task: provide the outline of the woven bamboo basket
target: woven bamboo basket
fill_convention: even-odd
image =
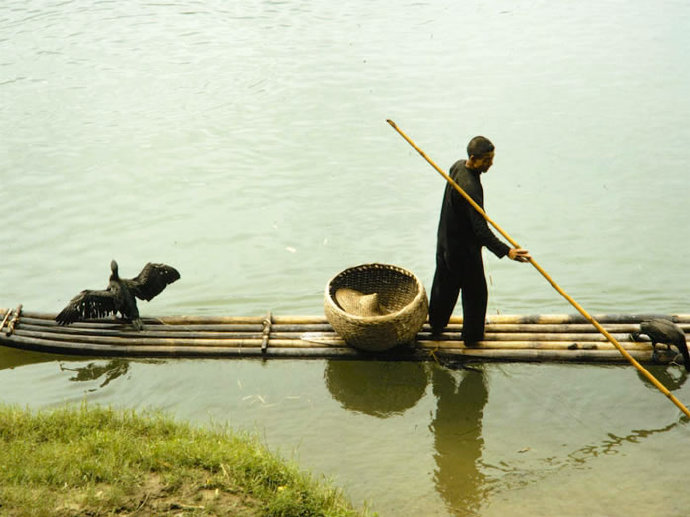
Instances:
[[[361,265],[346,269],[331,279],[326,286],[324,306],[326,317],[336,332],[350,345],[361,350],[373,352],[385,351],[399,345],[412,342],[422,327],[427,317],[428,309],[427,295],[422,284],[414,274],[398,266],[374,263]],[[354,290],[364,295],[376,295],[382,314],[364,315],[346,311],[338,302],[336,295],[339,289]]]

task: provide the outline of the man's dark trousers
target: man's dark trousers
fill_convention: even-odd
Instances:
[[[436,270],[431,291],[429,311],[429,320],[433,333],[440,333],[447,324],[452,313],[460,291],[463,308],[463,328],[462,333],[464,342],[471,344],[482,339],[484,335],[485,319],[488,295],[481,250],[464,253],[449,260],[448,253],[437,249],[436,262]]]

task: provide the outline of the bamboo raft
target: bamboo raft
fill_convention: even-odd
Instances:
[[[57,325],[52,314],[23,311],[21,305],[15,309],[0,309],[0,344],[19,349],[51,353],[105,357],[311,358],[374,359],[419,361],[438,359],[513,361],[602,362],[617,363],[626,362],[620,352],[582,316],[561,314],[543,315],[494,315],[487,318],[485,339],[472,347],[466,347],[461,338],[462,318],[452,318],[447,330],[438,340],[431,340],[428,324],[424,325],[413,343],[380,353],[363,352],[347,345],[335,332],[324,316],[277,316],[269,313],[265,316],[247,317],[221,316],[174,316],[154,318],[143,318],[144,330],[135,332],[129,323],[111,319],[91,320],[66,326]],[[690,314],[615,314],[594,316],[635,359],[641,362],[651,362],[651,344],[645,335],[637,342],[631,340],[630,333],[639,329],[639,321],[656,317],[665,317],[677,323],[686,333],[690,331]],[[665,353],[666,347],[659,345],[657,349],[659,362],[670,362],[675,354]]]

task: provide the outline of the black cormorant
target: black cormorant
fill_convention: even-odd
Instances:
[[[640,323],[640,331],[631,333],[634,340],[638,340],[641,333],[646,335],[651,339],[653,350],[653,358],[656,358],[656,343],[665,343],[670,351],[671,345],[676,346],[683,357],[684,365],[687,371],[690,371],[690,355],[688,351],[685,334],[681,328],[670,320],[664,319],[652,319]]]
[[[163,264],[147,263],[139,274],[133,279],[124,279],[119,277],[117,261],[111,260],[111,273],[108,286],[105,290],[83,290],[71,300],[55,319],[61,325],[65,325],[84,319],[101,318],[111,314],[115,315],[119,312],[122,317],[131,321],[136,330],[143,329],[135,298],[149,301],[162,292],[168,284],[172,283],[180,278],[179,272],[173,267]]]

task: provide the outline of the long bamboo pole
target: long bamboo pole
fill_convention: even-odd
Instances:
[[[73,343],[109,344],[116,346],[138,346],[142,345],[161,346],[177,346],[185,344],[193,345],[222,346],[233,344],[252,346],[261,344],[264,335],[257,333],[181,333],[170,334],[146,332],[110,334],[98,333],[89,334],[65,332],[64,329],[41,329],[41,327],[23,325],[14,331],[13,336]],[[501,333],[488,332],[480,343],[481,348],[557,348],[565,350],[612,348],[611,344],[598,333],[594,332],[584,334],[570,333],[533,333],[529,332]],[[343,339],[333,331],[327,332],[281,332],[271,333],[271,346],[291,347],[296,343],[317,343],[330,346],[343,344]],[[429,339],[425,333],[419,333],[416,344],[423,346],[428,343],[435,343],[436,348],[466,348],[458,333],[447,333],[439,339]],[[650,350],[649,341],[625,342],[624,348],[629,349]],[[3,339],[0,335],[0,342],[11,341],[11,337]],[[617,339],[623,339],[623,334],[616,334]]]
[[[87,339],[91,336],[111,336],[119,339],[128,338],[202,338],[221,339],[244,338],[263,338],[263,326],[231,323],[225,324],[170,325],[147,323],[143,331],[135,331],[126,323],[107,323],[97,320],[86,323],[77,323],[67,326],[57,325],[53,319],[39,319],[31,317],[23,317],[14,332],[23,331],[48,332],[54,335],[66,335],[73,339]],[[519,316],[513,317],[505,315],[505,322],[492,322],[494,317],[490,317],[486,329],[485,341],[506,340],[545,341],[607,341],[606,337],[582,317],[583,323],[507,323],[507,321],[520,321],[523,317]],[[317,333],[323,335],[335,335],[333,328],[328,323],[308,324],[272,324],[271,338],[289,338],[305,333]],[[616,315],[593,317],[602,324],[606,318],[619,323],[606,323],[606,330],[618,340],[628,340],[629,335],[639,329],[639,316],[632,316],[626,319],[613,318]],[[462,327],[460,323],[450,323],[445,334],[440,339],[456,340],[454,334],[459,334]],[[417,335],[418,341],[427,339],[430,330],[425,326]],[[679,327],[690,333],[690,323],[680,323]],[[649,347],[649,340],[643,340],[642,345]],[[674,315],[664,317],[677,319]],[[545,320],[552,319],[546,315]]]
[[[530,257],[529,261],[550,284],[562,296],[584,317],[598,329],[618,350],[630,363],[681,410],[686,416],[690,417],[690,412],[684,404],[679,400],[618,343],[616,339],[578,303],[559,286],[550,276],[534,259]],[[452,185],[454,189],[466,199],[474,209],[478,211],[515,249],[520,247],[515,240],[487,215],[483,209],[446,173],[433,162],[391,119],[386,120],[414,149]]]
[[[143,325],[166,325],[170,327],[179,326],[183,329],[185,325],[191,326],[234,325],[252,325],[256,328],[263,328],[262,323],[266,316],[256,317],[246,316],[242,317],[200,316],[183,316],[143,317]],[[487,315],[487,324],[502,324],[506,323],[525,324],[564,324],[587,323],[586,319],[580,316],[571,314],[539,314],[527,315],[507,314]],[[683,314],[595,314],[594,317],[601,323],[638,323],[645,319],[659,318],[663,317],[673,319],[676,323],[685,324],[690,324],[690,313]],[[272,328],[278,325],[329,325],[326,317],[322,315],[300,315],[286,316],[274,315]],[[55,325],[55,313],[46,313],[22,311],[21,321],[34,320],[45,320],[47,325]],[[98,320],[90,320],[84,324],[89,327],[100,325],[111,326],[121,325],[121,321],[102,319]],[[450,323],[462,323],[462,316],[451,316]],[[70,327],[78,326],[83,324],[74,322]]]
[[[279,343],[275,346],[271,346],[264,352],[261,348],[259,339],[249,344],[236,340],[228,343],[184,344],[164,345],[136,344],[117,345],[89,342],[82,343],[58,341],[47,338],[26,337],[21,335],[13,335],[11,342],[4,344],[26,350],[83,355],[103,357],[206,357],[309,357],[330,358],[349,357],[363,359],[375,359],[383,356],[376,354],[361,352],[340,342],[326,343],[316,343],[294,340],[287,344]],[[449,357],[462,356],[485,360],[510,361],[546,361],[551,360],[562,361],[585,362],[594,361],[611,363],[622,356],[613,348],[587,348],[574,350],[548,346],[536,348],[519,346],[508,348],[468,348],[460,346],[453,348],[444,348],[444,355]],[[419,361],[429,361],[431,356],[423,350],[437,349],[437,342],[420,342],[421,348],[419,352],[385,355],[386,360]],[[648,348],[643,350],[635,348],[629,351],[641,360],[650,360],[651,352]]]
[[[205,344],[221,346],[234,343],[253,345],[260,343],[264,336],[260,333],[226,332],[222,333],[212,332],[165,333],[148,331],[115,333],[107,332],[85,334],[80,332],[69,332],[69,329],[22,325],[13,332],[13,336],[77,343],[112,344],[118,346],[142,345],[165,346],[176,346],[184,343],[198,345]],[[555,332],[541,333],[525,331],[517,332],[494,332],[489,329],[480,344],[481,348],[558,348],[566,350],[608,348],[613,346],[590,325],[592,332],[584,333],[559,333]],[[305,341],[331,345],[335,344],[342,345],[343,341],[334,331],[314,332],[295,331],[270,333],[272,346],[292,346],[292,343]],[[458,332],[447,332],[440,338],[430,339],[428,333],[420,332],[417,337],[416,343],[421,346],[431,342],[440,348],[449,348],[466,347]],[[650,350],[650,341],[625,341],[623,347],[629,350]],[[615,338],[622,341],[628,334],[612,333]],[[11,336],[4,339],[11,342]],[[0,335],[0,342],[4,341]]]

